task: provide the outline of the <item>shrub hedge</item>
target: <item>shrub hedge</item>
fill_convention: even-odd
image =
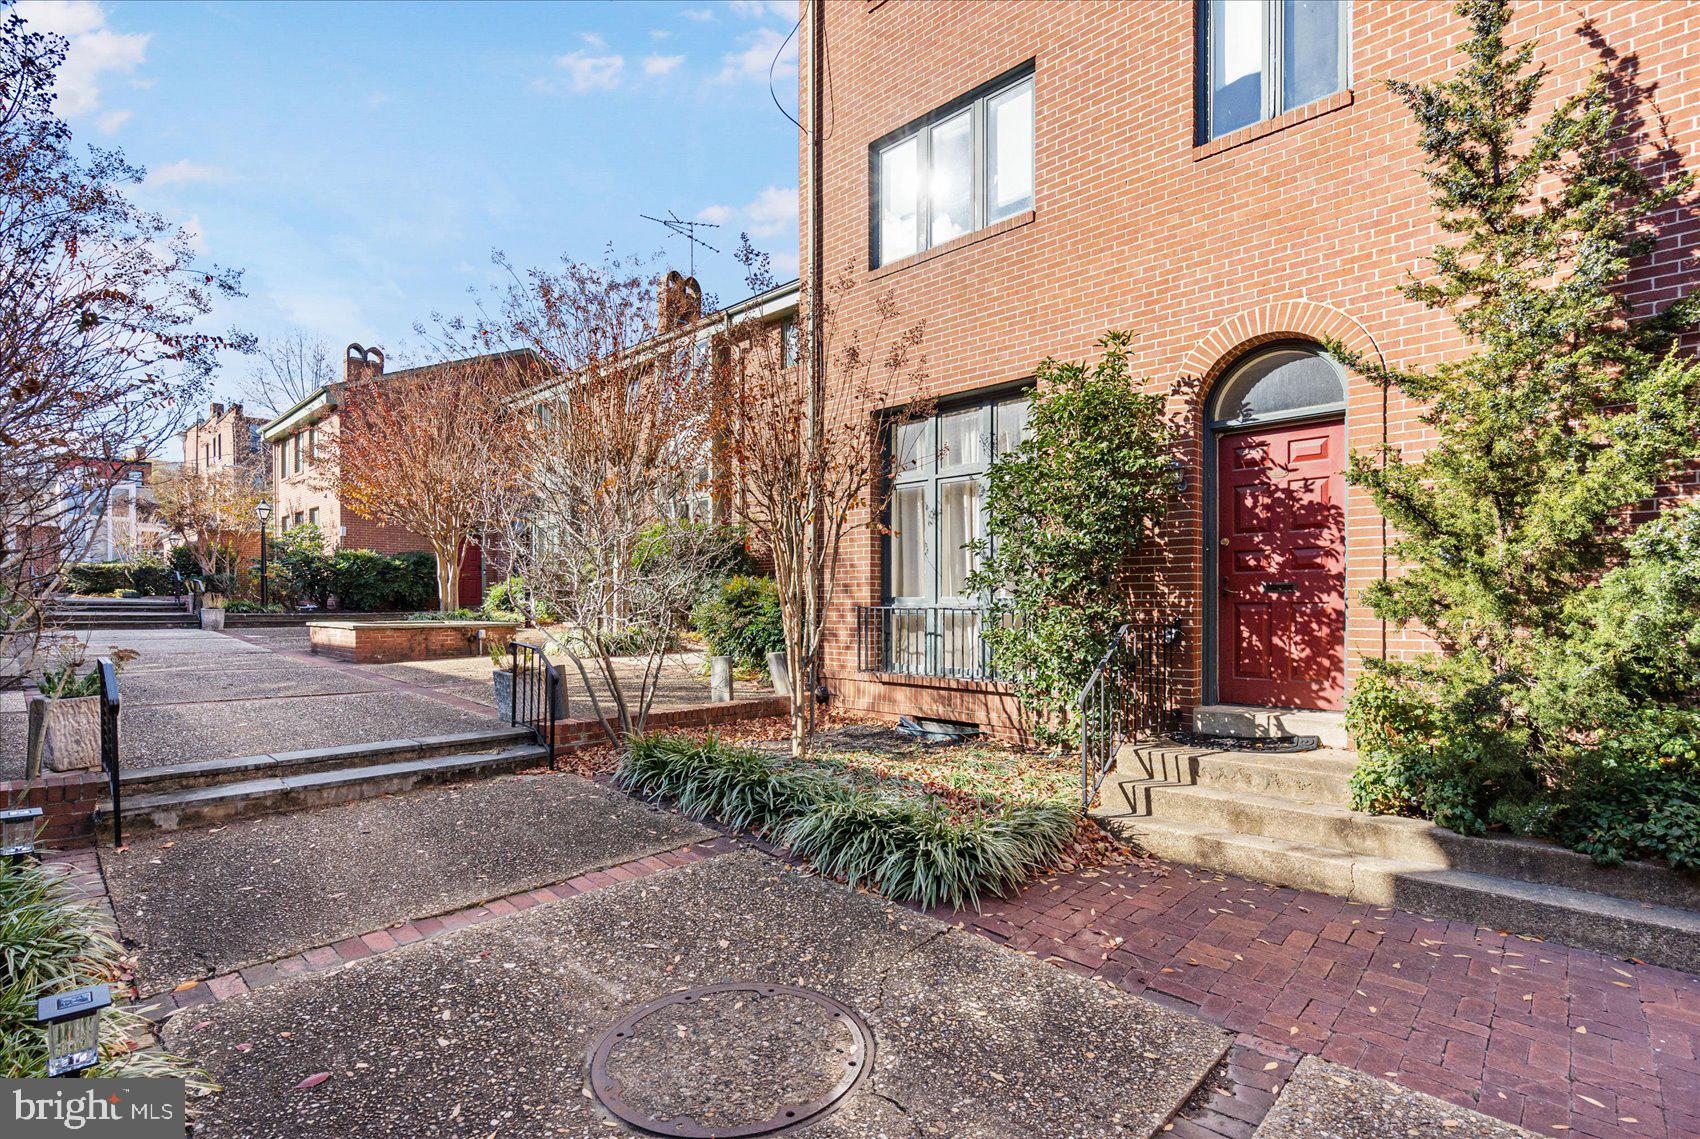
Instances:
[[[853,886],[869,886],[898,901],[955,908],[976,905],[981,896],[1011,893],[1058,858],[1078,828],[1078,813],[1057,803],[1008,805],[973,816],[954,811],[934,799],[905,797],[855,787],[818,770],[791,767],[783,760],[713,740],[651,734],[632,739],[616,778],[621,786],[644,797],[673,799],[687,814],[758,832]]]
[[[729,655],[740,668],[766,669],[766,653],[785,649],[782,613],[775,583],[767,577],[736,575],[725,580],[719,588],[698,604],[692,614],[692,625],[708,644],[715,655]]]

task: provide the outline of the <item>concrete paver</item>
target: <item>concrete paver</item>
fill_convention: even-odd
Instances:
[[[174,984],[371,932],[405,919],[443,912],[696,841],[712,834],[699,825],[573,776],[562,774],[502,778],[307,811],[242,820],[220,828],[159,834],[121,850],[101,849],[101,863],[122,935],[140,950],[139,986],[146,994],[168,989]]]
[[[1228,1037],[1194,1019],[1074,978],[866,894],[795,873],[762,856],[732,854],[603,888],[354,962],[330,973],[288,980],[174,1017],[162,1031],[168,1047],[203,1058],[224,1090],[208,1104],[200,1127],[206,1136],[355,1136],[405,1134],[542,1134],[597,1137],[613,1130],[586,1089],[587,1054],[598,1034],[636,1006],[686,987],[751,979],[815,989],[845,1003],[867,1020],[875,1041],[875,1066],[839,1111],[796,1133],[813,1136],[935,1135],[1062,1139],[1153,1135],[1224,1052]],[[677,1063],[702,1063],[704,1049],[737,1049],[738,1039],[682,1040]]]

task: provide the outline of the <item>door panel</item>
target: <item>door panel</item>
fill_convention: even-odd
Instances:
[[[1345,617],[1344,544],[1344,424],[1333,422],[1221,435],[1217,439],[1218,698],[1226,703],[1333,710],[1343,706]]]

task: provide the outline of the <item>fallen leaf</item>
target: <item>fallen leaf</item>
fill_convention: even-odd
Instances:
[[[193,980],[182,982],[175,986],[173,992],[183,992],[195,988],[200,982]]]
[[[303,1090],[315,1087],[329,1079],[331,1074],[328,1072],[318,1072],[307,1077],[297,1084],[293,1090]]]
[[[1271,1062],[1265,1064],[1263,1068],[1264,1071],[1272,1071],[1278,1068],[1278,1062],[1271,1061]]]
[[[1578,1098],[1587,1103],[1596,1107],[1603,1109],[1605,1106],[1602,1102],[1587,1095],[1578,1094]]]

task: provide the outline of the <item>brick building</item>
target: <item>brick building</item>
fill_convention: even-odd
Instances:
[[[261,431],[266,422],[265,417],[245,415],[242,403],[228,405],[213,401],[207,418],[188,427],[181,434],[183,468],[204,474],[235,467],[253,471],[256,478],[265,478],[264,447]]]
[[[346,384],[427,375],[437,364],[385,374],[383,350],[350,343],[345,352],[345,380],[319,388],[263,426],[260,433],[269,451],[268,467],[277,529],[280,534],[300,525],[317,525],[329,549],[368,549],[383,553],[429,551],[429,542],[409,530],[374,520],[342,504],[328,457],[338,426],[339,410]],[[459,606],[477,606],[481,601],[485,583],[480,552],[476,545],[469,545],[462,560]]]
[[[970,599],[959,589],[983,521],[978,476],[1025,422],[1021,393],[1044,356],[1090,360],[1105,330],[1131,331],[1133,366],[1189,425],[1185,498],[1145,548],[1141,595],[1150,615],[1181,617],[1185,640],[1181,707],[1215,703],[1338,711],[1365,658],[1417,649],[1416,637],[1378,621],[1358,602],[1365,586],[1389,573],[1382,518],[1342,477],[1347,451],[1383,444],[1420,450],[1425,430],[1407,401],[1344,372],[1317,351],[1326,337],[1396,365],[1428,365],[1464,349],[1450,323],[1394,292],[1442,238],[1432,218],[1411,119],[1382,81],[1431,79],[1456,67],[1463,28],[1449,4],[1396,2],[1107,0],[804,0],[802,122],[822,124],[818,202],[807,134],[801,150],[804,280],[818,261],[829,275],[851,266],[861,285],[839,311],[849,332],[871,330],[876,298],[890,292],[905,322],[922,321],[934,418],[885,441],[922,457],[896,484],[888,517],[854,532],[824,661],[827,684],[842,705],[883,714],[913,713],[1011,728],[1013,699],[977,676]],[[1512,41],[1533,40],[1549,74],[1535,115],[1579,90],[1591,69],[1608,66],[1644,121],[1667,128],[1673,148],[1649,158],[1692,167],[1700,128],[1700,15],[1692,4],[1654,0],[1530,1],[1516,5]],[[1670,297],[1678,260],[1697,238],[1694,220],[1673,210],[1656,255],[1634,286],[1649,299]],[[858,614],[881,642],[858,651]]]

